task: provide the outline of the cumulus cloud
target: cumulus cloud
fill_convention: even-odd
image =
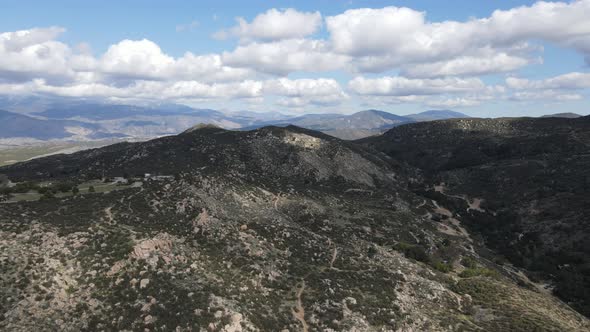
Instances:
[[[488,56],[475,57],[473,56],[464,56],[445,61],[436,62],[414,65],[402,70],[401,74],[408,77],[421,78],[451,76],[473,76],[513,71],[517,69],[533,63],[542,63],[541,58],[533,59],[519,56],[515,56],[504,53],[499,53]]]
[[[339,104],[348,99],[348,95],[343,91],[339,83],[333,79],[327,79],[323,78],[317,79],[302,79],[292,80],[284,78],[265,82],[264,89],[265,93],[287,97],[279,100],[278,103],[280,106],[291,107],[301,107],[309,104],[320,105],[334,105]]]
[[[110,47],[100,60],[100,68],[103,72],[108,73],[127,76],[133,78],[155,78],[164,76],[166,70],[174,64],[174,58],[163,53],[159,46],[153,42],[146,39],[138,41],[128,40],[124,40]]]
[[[543,63],[541,41],[576,50],[590,60],[590,0],[578,0],[569,2],[541,2],[508,10],[497,10],[488,17],[459,21],[429,22],[425,12],[397,7],[351,9],[323,20],[320,12],[300,12],[294,9],[270,9],[248,21],[240,17],[236,26],[219,34],[239,38],[235,47],[219,53],[203,54],[186,53],[179,55],[169,54],[153,41],[147,39],[115,41],[104,53],[93,55],[89,44],[71,46],[59,40],[64,28],[52,27],[0,33],[0,94],[50,94],[59,96],[157,100],[243,99],[261,101],[267,96],[279,106],[300,107],[308,105],[336,105],[353,97],[361,102],[412,103],[448,108],[472,106],[498,98],[516,100],[576,100],[585,97],[590,86],[590,73],[577,72],[536,80],[516,76],[515,71],[528,65]],[[486,86],[481,75],[510,72],[504,86]],[[344,89],[334,77],[347,79],[348,74],[353,76]],[[325,22],[327,36],[323,38],[316,34]],[[195,27],[193,23],[179,26],[179,31]],[[329,77],[316,79],[317,72]],[[309,73],[314,73],[313,78],[303,78]],[[382,78],[370,73],[384,73]]]
[[[542,80],[532,80],[513,77],[506,78],[506,83],[508,87],[521,90],[526,89],[564,89],[568,90],[575,89],[581,89],[590,88],[590,73],[573,72],[571,73],[565,74]]]
[[[250,77],[253,73],[246,69],[232,68],[223,65],[220,55],[215,54],[203,55],[195,55],[188,52],[178,59],[164,53],[157,44],[146,39],[138,41],[125,40],[111,46],[101,58],[97,69],[101,72],[117,78],[162,80],[183,80],[198,79],[205,82],[238,80]]]
[[[307,72],[317,72],[339,70],[345,67],[349,61],[349,56],[332,53],[326,42],[319,40],[293,39],[269,43],[259,43],[257,42],[239,46],[233,52],[223,52],[222,59],[225,64],[233,67],[248,68],[262,72],[278,75],[285,75],[292,72],[302,71]]]
[[[48,79],[61,81],[71,79],[76,79],[77,70],[83,70],[91,63],[93,59],[83,54],[74,53],[68,45],[55,40],[53,40],[66,30],[58,27],[40,28],[10,32],[0,33],[0,81],[10,82],[19,81],[26,81],[34,78],[43,77]]]
[[[29,94],[42,94],[65,97],[82,98],[99,98],[124,100],[165,101],[218,99],[219,100],[244,99],[262,99],[268,96],[278,96],[283,103],[297,104],[298,106],[311,104],[316,105],[331,105],[338,104],[349,97],[335,80],[322,78],[318,79],[304,79],[292,80],[283,78],[259,81],[251,80],[223,83],[213,83],[209,84],[194,80],[174,81],[137,80],[130,84],[121,86],[98,82],[90,83],[77,83],[62,85],[54,85],[42,79],[38,79],[25,83],[0,84],[0,94],[16,95]]]
[[[232,37],[238,37],[242,39],[271,40],[276,40],[296,38],[302,38],[313,34],[321,27],[322,21],[322,15],[318,12],[300,12],[291,8],[281,11],[273,8],[264,13],[257,15],[250,24],[243,18],[237,18],[238,25],[228,30],[223,30],[216,33],[214,37],[221,39]]]
[[[361,77],[357,77],[349,82],[349,88],[354,92],[360,95],[385,96],[400,96],[423,95],[430,95],[448,93],[467,93],[471,92],[484,91],[486,88],[485,84],[478,78],[469,78],[465,79],[459,78],[429,79],[411,79],[398,76],[393,77],[367,78]]]
[[[565,93],[561,91],[551,90],[544,90],[540,91],[520,91],[513,94],[509,99],[517,101],[536,100],[542,100],[558,102],[579,100],[584,99],[582,95],[574,93]]]
[[[520,101],[525,100],[540,100],[563,101],[570,101],[583,99],[583,96],[578,91],[590,88],[590,73],[573,72],[541,80],[532,80],[514,77],[510,77],[506,79],[506,85],[510,88],[516,90],[509,99]]]
[[[560,45],[573,48],[586,55],[590,54],[590,25],[587,14],[590,10],[590,0],[580,0],[569,3],[539,2],[529,7],[525,6],[503,11],[498,9],[489,18],[475,19],[464,22],[453,21],[435,22],[426,21],[426,14],[409,8],[388,7],[380,9],[351,9],[339,15],[327,17],[326,23],[334,50],[340,53],[354,56],[360,71],[383,71],[397,67],[435,62],[427,69],[433,69],[437,75],[448,73],[451,75],[458,71],[458,64],[468,62],[468,68],[459,71],[459,75],[509,71],[528,64],[521,54],[524,49],[532,50],[528,44],[529,40],[544,40]],[[501,63],[484,63],[484,72],[473,62],[483,51],[495,53],[494,57]],[[425,76],[427,71],[419,67],[405,70]]]

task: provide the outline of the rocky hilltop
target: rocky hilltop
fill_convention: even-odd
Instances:
[[[424,123],[399,127],[372,141],[347,142],[320,133],[291,126],[285,128],[269,127],[239,133],[203,125],[181,134],[140,143],[124,143],[67,155],[57,155],[0,168],[14,186],[4,190],[8,203],[0,204],[0,329],[10,331],[48,330],[85,331],[105,330],[202,331],[590,331],[589,321],[522,271],[488,249],[484,231],[471,227],[474,213],[489,216],[492,210],[483,192],[462,190],[448,178],[438,182],[437,174],[453,174],[447,163],[421,165],[411,148],[398,147],[414,140]],[[40,200],[13,201],[23,195],[34,195],[33,191],[45,192]],[[574,139],[587,139],[581,129]],[[571,205],[570,210],[584,213],[581,207]],[[455,126],[459,121],[442,122],[444,126]],[[542,136],[543,128],[530,130]],[[110,183],[100,188],[97,181]]]

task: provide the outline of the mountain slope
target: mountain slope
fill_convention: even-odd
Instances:
[[[468,118],[470,117],[462,113],[448,110],[432,110],[414,114],[404,116],[417,122],[428,121],[440,120],[458,118]]]
[[[546,115],[541,116],[544,118],[552,117],[561,118],[577,118],[582,117],[582,115],[574,113],[569,112],[567,113],[558,113]]]
[[[112,186],[118,190],[62,196],[33,202],[0,204],[0,309],[3,316],[1,330],[132,330],[307,331],[324,330],[347,331],[455,331],[582,331],[590,329],[589,321],[514,272],[480,256],[474,249],[469,235],[460,226],[446,227],[453,219],[434,221],[442,206],[405,189],[421,174],[368,148],[316,132],[291,126],[286,128],[268,127],[242,133],[204,126],[177,135],[140,143],[125,143],[68,155],[54,156],[1,168],[10,180],[78,184],[82,189],[95,178],[141,174],[132,186]],[[143,173],[173,176],[144,180]]]
[[[84,134],[92,138],[118,137],[119,135],[104,133],[99,131],[99,126],[92,124],[78,121],[64,120],[46,120],[0,110],[0,138],[8,138],[27,137],[41,140],[60,139],[71,137],[75,135]]]
[[[415,124],[394,128],[382,136],[366,139],[361,142],[397,160],[402,160],[422,171],[422,178],[414,183],[414,190],[422,195],[446,202],[454,214],[460,214],[468,228],[481,236],[483,242],[503,255],[513,264],[528,269],[530,278],[548,283],[556,294],[586,315],[590,315],[590,249],[587,240],[590,234],[590,127],[590,116],[577,119],[554,118],[472,119],[450,120]]]

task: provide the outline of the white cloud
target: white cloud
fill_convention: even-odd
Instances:
[[[367,78],[361,77],[357,77],[349,82],[349,88],[354,92],[360,95],[385,96],[400,96],[423,95],[429,95],[449,93],[456,93],[483,92],[486,88],[485,84],[478,78],[470,78],[466,79],[456,78],[432,79],[411,79],[398,76],[393,77]]]
[[[506,86],[487,86],[479,75],[513,72],[528,65],[543,63],[539,41],[573,49],[590,59],[590,0],[568,2],[538,2],[533,5],[495,11],[489,17],[458,21],[429,22],[425,13],[408,8],[354,9],[326,18],[327,38],[310,37],[318,32],[323,22],[320,12],[300,12],[294,9],[269,10],[248,21],[238,18],[238,25],[223,33],[239,38],[235,48],[220,53],[171,55],[151,40],[123,40],[110,46],[103,54],[93,55],[89,44],[69,45],[58,39],[65,29],[54,27],[0,33],[0,94],[49,94],[63,96],[154,100],[241,99],[262,101],[268,95],[270,101],[282,106],[301,107],[308,105],[334,105],[350,99],[348,93],[359,102],[414,103],[452,107],[472,106],[499,98],[505,100],[575,100],[587,97],[590,86],[590,73],[576,72],[539,80],[511,77],[506,79]],[[344,90],[336,79],[350,74],[355,75]],[[328,74],[328,78],[305,78],[305,73],[320,73]],[[177,26],[179,31],[195,28],[196,22]],[[388,72],[382,77],[374,77],[370,73]]]
[[[39,28],[21,31],[0,33],[0,80],[5,82],[24,81],[40,77],[57,81],[71,80],[76,79],[77,74],[76,69],[82,69],[92,61],[91,57],[73,52],[67,44],[53,40],[66,30],[55,26],[43,29]]]
[[[292,80],[284,78],[267,81],[265,85],[265,91],[279,95],[295,97],[310,96],[343,95],[343,92],[339,84],[333,79],[326,79],[322,78],[318,79],[302,79]]]
[[[321,26],[322,18],[320,12],[300,12],[291,8],[281,11],[273,8],[255,17],[250,24],[243,18],[237,18],[238,25],[226,31],[219,31],[214,36],[220,39],[224,39],[228,37],[235,36],[242,39],[275,40],[301,38],[314,34]]]
[[[279,75],[285,75],[291,72],[303,71],[304,72],[317,72],[339,70],[345,67],[349,61],[349,57],[345,55],[334,54],[329,48],[324,41],[317,40],[297,39],[289,39],[271,43],[253,43],[237,47],[234,51],[222,53],[222,61],[228,66],[244,68],[250,68],[261,72]]]
[[[165,80],[199,80],[205,82],[241,80],[251,77],[253,73],[249,70],[225,66],[222,62],[221,56],[216,54],[202,55],[195,55],[189,52],[179,58],[175,58],[164,53],[156,43],[145,39],[139,41],[125,40],[111,46],[101,59],[98,70],[115,78]]]
[[[565,89],[565,90],[590,88],[590,73],[573,72],[571,73],[565,74],[542,80],[532,80],[513,77],[506,78],[506,83],[508,87],[521,90],[528,89]]]
[[[574,93],[565,93],[561,91],[551,90],[544,90],[540,91],[522,91],[514,93],[509,99],[518,101],[533,100],[559,101],[558,102],[579,100],[584,99],[582,95]]]
[[[522,53],[533,51],[527,43],[531,40],[542,40],[573,48],[586,55],[590,56],[590,21],[587,16],[590,11],[590,0],[580,0],[569,3],[557,2],[539,2],[529,7],[520,7],[505,11],[497,10],[489,18],[475,19],[463,22],[454,21],[434,22],[426,22],[425,13],[408,8],[388,7],[380,9],[351,9],[339,15],[326,17],[326,24],[334,50],[340,53],[354,56],[355,66],[361,71],[379,72],[403,66],[407,72],[417,72],[421,76],[427,76],[427,71],[419,66],[414,70],[410,66],[436,62],[430,65],[438,76],[448,72],[451,76],[456,72],[462,75],[468,75],[510,71],[528,64]],[[484,63],[485,70],[480,69],[472,60],[480,56],[483,51],[489,54],[485,57],[500,59],[500,63]],[[468,68],[459,70],[459,63],[469,61]]]
[[[332,105],[340,103],[348,98],[336,81],[332,79],[304,79],[292,80],[284,79],[260,81],[248,80],[237,82],[207,84],[195,80],[175,81],[138,80],[128,85],[118,86],[98,82],[90,83],[75,83],[63,85],[53,85],[42,79],[36,79],[27,83],[0,84],[0,94],[16,95],[39,94],[44,94],[64,97],[85,98],[127,99],[132,100],[157,101],[202,100],[213,99],[222,100],[239,99],[260,100],[267,96],[279,96],[284,103],[298,104],[298,106],[311,104],[316,105]]]
[[[406,48],[422,48],[428,46],[420,42],[419,34],[424,25],[424,13],[407,8],[387,7],[382,9],[373,9],[365,8],[348,10],[342,14],[326,18],[326,24],[335,50],[339,52],[359,56],[382,54],[388,54],[392,49],[401,48],[399,52],[410,51]]]
[[[334,105],[339,104],[348,99],[348,95],[342,90],[338,82],[332,79],[327,79],[323,78],[317,79],[301,79],[293,80],[282,78],[281,79],[265,81],[264,92],[270,94],[287,97],[280,100],[276,103],[281,106],[292,107],[301,107],[309,104],[322,105]]]
[[[520,101],[525,100],[571,101],[576,100],[580,100],[584,98],[578,91],[590,88],[590,73],[574,72],[540,80],[534,80],[512,77],[506,78],[506,85],[510,88],[516,90],[509,99]]]
[[[542,59],[531,59],[518,56],[514,56],[504,53],[498,53],[487,56],[476,57],[472,56],[465,56],[456,58],[446,61],[434,62],[430,63],[413,65],[406,69],[402,70],[401,74],[408,77],[417,77],[421,78],[451,76],[473,76],[512,71],[532,63],[541,63]]]
[[[110,47],[100,60],[100,68],[104,73],[114,74],[131,78],[156,78],[165,76],[166,72],[175,62],[174,58],[163,53],[159,46],[150,40],[144,39],[139,41],[129,40],[124,40]]]

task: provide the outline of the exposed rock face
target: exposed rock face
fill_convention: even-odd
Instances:
[[[489,212],[487,196],[465,194],[463,210],[457,211],[442,198],[426,198],[408,190],[408,185],[423,185],[424,174],[364,147],[298,128],[267,128],[250,132],[230,132],[205,127],[189,133],[138,144],[124,144],[65,157],[57,156],[1,169],[12,179],[43,179],[51,172],[55,179],[84,180],[96,172],[114,176],[121,172],[176,175],[138,187],[101,194],[83,195],[14,204],[0,204],[0,315],[0,329],[9,331],[40,330],[265,331],[589,331],[589,320],[547,293],[539,291],[515,268],[495,263],[469,232],[462,230],[466,213],[480,213],[473,198],[483,198],[478,207]],[[448,185],[440,194],[453,195],[452,186]],[[440,232],[442,224],[454,232]]]

